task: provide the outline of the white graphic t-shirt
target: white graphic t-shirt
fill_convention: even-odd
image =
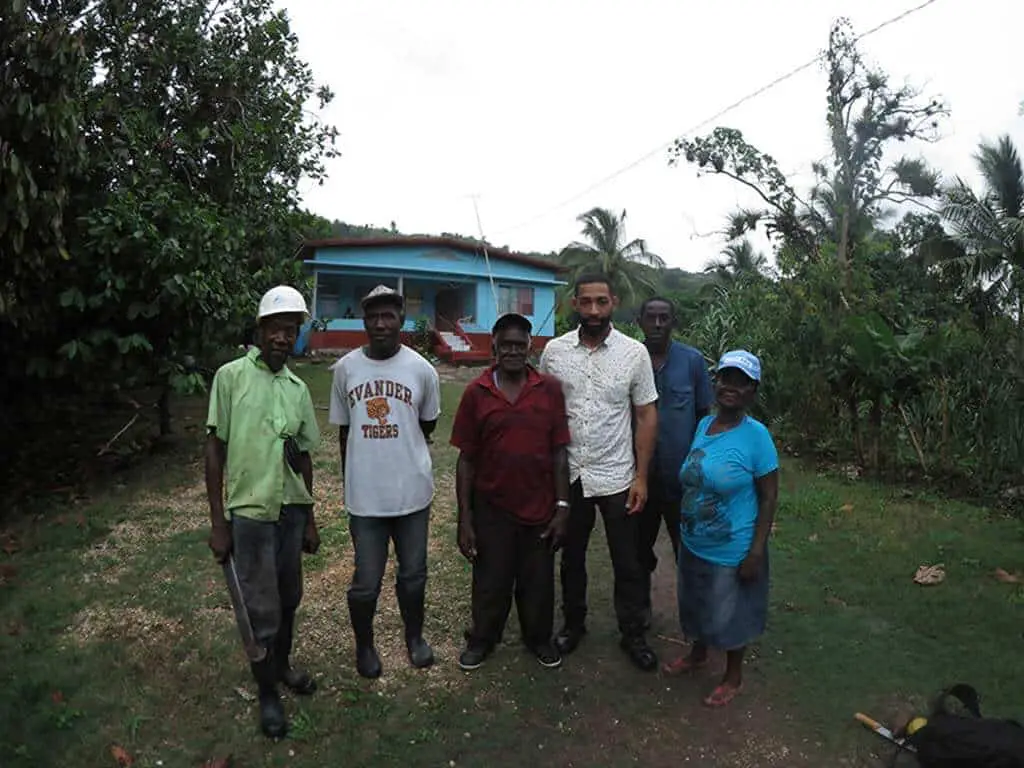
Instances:
[[[440,386],[437,371],[427,360],[404,344],[395,355],[385,360],[372,360],[359,348],[343,356],[335,366],[329,417],[331,424],[349,427],[345,456],[344,494],[346,510],[351,515],[371,517],[389,517],[407,514],[426,508],[432,502],[434,490],[431,455],[419,422],[436,420],[440,413]]]

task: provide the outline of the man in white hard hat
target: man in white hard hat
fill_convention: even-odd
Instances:
[[[281,739],[288,730],[277,687],[281,682],[298,694],[311,694],[317,687],[309,675],[290,666],[295,614],[302,596],[301,552],[316,553],[320,543],[313,512],[311,451],[319,444],[320,435],[308,386],[285,366],[307,312],[303,296],[291,286],[275,286],[262,297],[257,314],[256,344],[244,356],[222,366],[215,374],[210,393],[205,471],[212,526],[209,545],[217,561],[233,565],[255,641],[267,651],[264,660],[250,664],[259,689],[260,724],[265,735]],[[224,498],[225,470],[227,477],[226,504]]]
[[[345,355],[335,366],[329,421],[338,426],[345,503],[354,550],[355,568],[347,599],[356,645],[356,668],[361,677],[376,678],[382,673],[381,661],[374,646],[373,622],[388,557],[389,545],[393,540],[398,563],[395,591],[405,630],[405,638],[410,664],[419,669],[434,663],[433,651],[422,636],[427,570],[428,523],[434,488],[428,440],[440,413],[440,389],[437,369],[419,354],[401,343],[400,334],[405,317],[403,295],[381,284],[362,300],[368,344]]]

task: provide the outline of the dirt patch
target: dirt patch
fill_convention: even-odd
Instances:
[[[743,693],[723,710],[708,709],[701,701],[724,673],[724,655],[715,654],[705,672],[681,678],[640,674],[618,659],[612,638],[587,637],[586,644],[601,642],[609,648],[599,648],[600,659],[571,659],[580,676],[588,688],[616,692],[613,696],[591,692],[570,724],[576,735],[571,748],[563,751],[551,765],[582,766],[635,763],[654,767],[688,765],[722,768],[748,768],[772,766],[819,768],[838,761],[822,759],[816,744],[799,740],[787,715],[774,709],[768,695],[768,683],[754,661],[746,667]],[[666,535],[659,540],[659,564],[652,583],[653,614],[650,641],[662,661],[688,651],[678,631],[673,557]],[[630,716],[615,702],[629,696],[646,716],[638,729],[636,713]],[[600,547],[592,556],[608,557]]]
[[[64,634],[69,641],[80,646],[99,640],[110,640],[147,645],[158,643],[165,644],[185,632],[184,622],[179,619],[171,619],[153,611],[138,606],[116,607],[95,604],[78,612]]]

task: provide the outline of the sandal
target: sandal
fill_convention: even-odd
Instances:
[[[662,672],[667,675],[679,675],[693,672],[706,666],[708,662],[707,657],[698,662],[693,662],[690,656],[681,656],[673,660],[662,665]]]
[[[716,708],[726,706],[742,691],[743,685],[734,686],[723,683],[716,687],[702,702],[707,706]]]

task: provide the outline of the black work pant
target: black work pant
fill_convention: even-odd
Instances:
[[[571,505],[566,540],[563,547],[560,570],[562,587],[563,611],[566,627],[583,628],[587,613],[587,584],[586,557],[590,536],[596,520],[596,508],[601,511],[614,573],[614,604],[619,630],[623,635],[631,637],[643,634],[646,577],[638,557],[638,532],[637,517],[627,515],[626,505],[627,491],[609,496],[584,498],[581,483],[578,479],[571,487],[570,501]]]
[[[645,506],[638,516],[638,557],[645,576],[645,611],[649,612],[651,604],[651,577],[657,566],[658,560],[654,550],[663,520],[667,529],[675,557],[673,562],[677,562],[680,542],[680,496],[668,490],[665,483],[657,477],[652,477],[649,482],[649,496]]]
[[[501,639],[514,595],[523,642],[532,649],[549,642],[553,633],[554,595],[554,557],[549,540],[540,538],[547,526],[525,524],[509,514],[493,508],[479,497],[474,502],[473,526],[476,539],[477,556],[472,568],[472,627],[468,635],[469,642],[493,647]]]
[[[281,509],[278,521],[261,521],[232,516],[231,523],[234,562],[244,602],[255,639],[262,647],[270,648],[275,644],[283,619],[290,626],[303,594],[302,561],[302,544],[310,507],[303,505],[285,505]]]

